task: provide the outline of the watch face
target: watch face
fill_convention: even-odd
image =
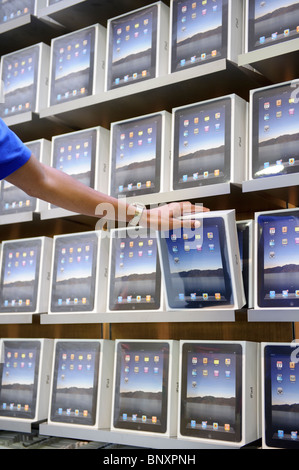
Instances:
[[[133,217],[130,221],[129,224],[133,225],[137,225],[139,222],[141,218],[144,208],[145,207],[141,204],[137,203],[133,203],[132,206],[134,207],[135,211]]]

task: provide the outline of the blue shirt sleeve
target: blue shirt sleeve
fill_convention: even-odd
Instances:
[[[10,130],[0,117],[0,180],[8,176],[25,164],[29,159],[31,155],[31,150],[18,138],[14,132]]]

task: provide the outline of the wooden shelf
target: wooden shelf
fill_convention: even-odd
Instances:
[[[99,23],[106,27],[107,21],[108,19],[144,6],[144,2],[141,0],[101,0],[97,1],[93,0],[64,0],[39,10],[38,15],[39,19],[49,18],[64,26],[69,31],[74,31],[84,27],[95,23]]]
[[[40,435],[46,435],[60,437],[65,437],[77,439],[85,439],[93,441],[105,442],[128,445],[147,448],[162,449],[219,449],[240,448],[240,446],[226,442],[220,443],[219,441],[215,443],[212,442],[208,444],[199,440],[193,439],[179,439],[175,437],[166,437],[162,435],[156,435],[144,432],[139,434],[131,432],[111,431],[107,429],[83,429],[81,427],[58,425],[50,423],[42,423],[40,426]]]
[[[62,26],[49,18],[44,18],[42,19],[32,15],[25,15],[8,22],[4,24],[0,25],[0,54],[1,56],[38,43],[43,42],[47,44],[50,44],[52,38],[67,33],[66,29]]]
[[[118,89],[110,90],[69,102],[48,107],[40,112],[40,119],[50,118],[57,119],[75,129],[81,129],[84,122],[84,128],[100,125],[109,129],[111,121],[113,122],[159,111],[166,110],[171,112],[172,108],[189,104],[233,93],[237,94],[245,99],[249,100],[249,90],[260,86],[264,86],[270,82],[260,75],[246,68],[241,68],[226,59],[221,59],[217,61],[208,63],[192,68],[155,78],[122,87]]]
[[[106,312],[95,314],[84,314],[68,313],[42,314],[40,317],[41,324],[70,324],[93,323],[134,323],[179,322],[189,323],[192,322],[217,322],[221,321],[226,322],[230,322],[235,321],[235,311],[227,309],[220,310],[212,310],[203,309],[203,311],[192,311],[186,310],[167,312],[156,311],[140,312]]]

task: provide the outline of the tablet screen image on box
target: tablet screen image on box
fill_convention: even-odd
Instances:
[[[1,276],[0,289],[1,293],[0,310],[1,313],[10,312],[35,312],[37,304],[37,297],[39,278],[40,261],[42,245],[41,239],[30,239],[30,240],[6,242],[2,247],[2,257]]]
[[[3,84],[3,100],[0,109],[1,117],[4,118],[20,114],[26,112],[34,112],[36,107],[37,82],[38,76],[39,46],[32,46],[32,47],[9,54],[2,58],[2,75],[1,79]]]
[[[32,197],[28,195],[23,191],[5,180],[1,180],[0,205],[0,214],[14,214],[32,211],[36,210],[36,198]],[[36,142],[26,143],[26,145],[32,152],[37,159],[40,160],[41,142],[39,141],[34,141]]]
[[[172,43],[171,72],[173,72],[215,60],[226,58],[227,54],[228,14],[228,1],[224,0],[200,2],[195,2],[192,0],[173,0],[172,5]]]
[[[115,376],[114,397],[114,406],[113,425],[116,428],[159,433],[165,433],[167,424],[167,398],[168,394],[169,346],[168,342],[136,342],[132,341],[128,342],[123,341],[117,344],[117,355]]]
[[[294,88],[290,82],[287,83],[260,89],[252,93],[252,170],[252,177],[255,178],[294,173],[299,172],[299,152],[298,148],[299,128],[299,107]]]
[[[232,282],[227,249],[227,243],[223,218],[219,217],[202,218],[202,226],[197,229],[177,229],[169,232],[169,236],[160,237],[161,251],[161,262],[163,266],[165,287],[169,308],[174,309],[192,309],[214,307],[218,306],[220,308],[233,306]]]
[[[162,114],[156,114],[150,116],[114,124],[112,128],[111,169],[111,184],[110,194],[115,197],[122,196],[134,196],[160,192],[160,175],[162,151],[161,143],[162,133]]]
[[[295,210],[280,211],[282,212],[260,214],[257,218],[258,241],[257,248],[257,299],[258,307],[277,308],[299,307],[299,212]]]
[[[125,85],[142,81],[156,77],[157,30],[158,10],[158,5],[153,5],[110,20],[108,43],[107,78],[107,90],[118,88]]]
[[[264,414],[265,426],[264,435],[265,443],[268,447],[298,449],[299,447],[299,424],[298,393],[296,388],[299,378],[299,370],[298,359],[296,356],[298,345],[294,344],[270,344],[265,344],[264,351],[263,363],[264,371],[264,382],[262,385],[264,388]]]
[[[141,231],[139,235],[132,236],[132,230],[115,230],[111,242],[110,278],[109,299],[109,310],[115,311],[124,310],[158,310],[161,306],[161,274],[157,243],[155,236],[147,236]]]
[[[95,232],[82,234],[77,236],[71,235],[60,236],[56,238],[54,249],[54,257],[51,286],[51,312],[60,312],[93,311],[95,302],[95,283],[96,263],[98,247],[98,238]]]
[[[52,141],[52,166],[57,169],[66,173],[89,187],[94,187],[95,179],[95,161],[96,155],[97,133],[95,129],[83,130],[85,131],[76,132],[54,137]],[[50,204],[51,209],[57,206]]]
[[[0,378],[0,418],[4,417],[30,419],[34,419],[36,412],[36,404],[38,383],[39,363],[41,345],[40,341],[4,340],[4,361],[2,369],[2,375]]]
[[[176,109],[174,116],[173,166],[173,189],[180,189],[226,182],[230,180],[231,128],[231,100],[227,98],[206,103],[198,103],[193,106],[189,106]]]
[[[64,423],[86,425],[94,426],[96,419],[97,397],[98,386],[99,360],[101,350],[101,346],[99,341],[62,341],[57,341],[54,360],[54,371],[52,381],[51,421]]]
[[[9,0],[11,1],[2,0],[0,4],[0,24],[3,24],[20,17],[29,14],[34,14],[35,10],[35,0]]]
[[[237,442],[241,441],[242,437],[242,348],[240,344],[202,343],[187,343],[182,344],[181,376],[180,419],[180,432],[182,436]]]
[[[257,0],[249,0],[248,7],[248,50],[250,51],[257,50],[263,47],[269,46],[273,44],[280,43],[295,38],[299,37],[299,6],[297,0],[273,0],[268,2]]]
[[[51,76],[50,99],[50,106],[57,104],[66,102],[90,95],[93,91],[94,55],[95,51],[95,28],[91,27],[57,38],[52,41]]]

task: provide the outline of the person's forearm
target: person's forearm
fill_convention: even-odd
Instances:
[[[113,220],[122,220],[127,221],[129,217],[127,215],[127,204],[105,194],[97,191],[79,182],[68,175],[60,171],[50,167],[45,167],[45,172],[46,176],[42,189],[34,195],[40,199],[44,199],[59,207],[62,207],[73,212],[80,213],[86,215],[99,217],[103,216],[107,211],[107,218]]]
[[[52,167],[40,164],[33,155],[26,164],[6,179],[21,189],[31,196],[48,202],[54,205],[76,213],[100,218],[106,216],[105,218],[110,220],[129,221],[135,213],[129,205],[125,202],[109,196],[101,192],[96,191],[63,172]]]
[[[97,191],[81,183],[77,180],[63,172],[52,167],[42,164],[32,155],[29,160],[20,168],[6,178],[10,183],[18,187],[31,196],[48,202],[54,205],[76,213],[96,217],[100,219],[104,217],[106,221],[130,222],[135,216],[136,207],[132,204],[128,204],[125,199],[120,198],[118,199]],[[200,212],[208,210],[200,205],[200,207],[193,205],[186,201],[182,202],[172,203],[155,208],[143,210],[132,222],[156,230],[166,230],[177,227],[181,227],[184,222],[180,220],[180,216],[190,212]]]

